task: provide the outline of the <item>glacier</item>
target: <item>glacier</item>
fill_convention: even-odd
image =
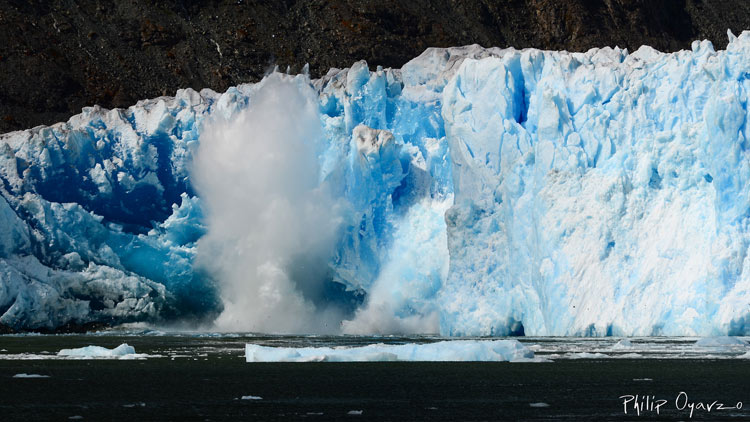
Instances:
[[[86,324],[225,322],[226,329],[271,332],[397,333],[437,332],[449,336],[553,336],[750,335],[750,107],[750,32],[745,31],[719,52],[707,41],[695,41],[690,50],[664,54],[646,46],[634,51],[606,47],[582,53],[471,46],[428,50],[399,69],[370,69],[364,61],[313,80],[306,75],[271,74],[259,83],[240,85],[225,92],[179,90],[175,96],[144,100],[127,109],[86,108],[67,122],[0,135],[0,325],[13,330],[52,330]]]

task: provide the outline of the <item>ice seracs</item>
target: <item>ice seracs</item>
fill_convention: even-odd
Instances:
[[[0,135],[0,324],[16,329],[52,329],[66,324],[216,317],[230,295],[221,273],[197,261],[200,239],[210,238],[216,226],[203,213],[209,206],[194,188],[194,158],[208,130],[222,131],[216,120],[230,121],[249,108],[264,88],[281,81],[315,105],[311,119],[320,138],[310,144],[316,170],[299,179],[315,188],[324,187],[336,209],[337,224],[332,250],[315,256],[317,281],[309,282],[309,255],[280,254],[269,264],[289,287],[265,291],[293,292],[302,308],[338,321],[345,332],[437,332],[446,335],[720,336],[750,334],[750,229],[750,133],[748,99],[750,88],[750,32],[743,32],[719,52],[707,41],[693,43],[691,49],[668,54],[644,46],[635,52],[607,47],[582,53],[467,47],[428,50],[399,69],[369,69],[364,61],[329,73],[321,79],[275,74],[263,82],[230,88],[225,94],[180,89],[175,96],[145,100],[125,110],[88,109],[64,123]],[[228,153],[216,166],[236,169],[236,159],[251,170],[264,158]],[[304,160],[278,159],[273,174],[286,178]],[[296,117],[279,112],[271,115],[280,128],[294,127]],[[225,182],[247,193],[248,176]],[[266,133],[263,118],[248,131]]]
[[[527,335],[706,335],[746,333],[750,279],[746,269],[748,200],[747,106],[748,62],[742,59],[750,50],[750,33],[746,32],[722,51],[715,52],[709,43],[694,43],[694,50],[665,55],[645,46],[632,54],[621,50],[601,49],[582,53],[511,51],[498,58],[465,61],[443,91],[443,115],[451,153],[456,205],[446,213],[451,270],[443,288],[442,333],[456,335],[509,334],[519,322]]]

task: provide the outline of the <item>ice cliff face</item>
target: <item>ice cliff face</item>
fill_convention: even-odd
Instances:
[[[479,61],[465,61],[443,91],[443,113],[454,175],[455,204],[446,215],[452,269],[442,291],[442,330],[450,334],[506,334],[520,323],[527,333],[551,335],[563,334],[672,335],[748,332],[744,321],[750,301],[748,265],[748,145],[749,33],[716,54],[708,43],[694,43],[693,50],[666,55],[645,47],[629,55],[613,50],[591,51],[584,55],[527,51]]]
[[[66,123],[2,135],[0,147],[0,324],[19,329],[52,328],[68,323],[113,322],[216,316],[223,308],[221,275],[197,259],[216,226],[191,183],[193,157],[213,141],[202,131],[251,109],[264,88],[281,82],[317,101],[320,136],[309,148],[315,156],[311,187],[325,187],[336,205],[336,235],[319,282],[301,284],[293,255],[278,264],[308,310],[338,303],[344,332],[438,331],[447,335],[689,335],[750,334],[750,163],[750,107],[750,32],[745,32],[718,53],[708,42],[694,42],[692,50],[665,55],[645,46],[635,52],[607,48],[578,53],[469,47],[429,50],[400,69],[369,71],[363,61],[318,80],[274,74],[259,84],[239,86],[221,94],[180,90],[175,97],[143,101],[126,110],[87,109]],[[226,181],[242,190],[243,179]]]

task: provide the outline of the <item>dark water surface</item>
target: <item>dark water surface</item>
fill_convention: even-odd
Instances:
[[[423,342],[432,338],[276,337],[209,335],[87,335],[83,336],[0,336],[0,421],[59,420],[193,420],[198,421],[221,420],[525,420],[529,421],[628,420],[750,420],[750,361],[714,354],[686,355],[686,351],[646,358],[631,358],[632,353],[613,359],[614,353],[574,360],[571,350],[596,352],[611,350],[611,341],[521,339],[536,350],[538,356],[550,356],[554,361],[541,363],[475,362],[457,363],[428,362],[302,363],[245,363],[243,345],[249,342],[281,346]],[[149,357],[138,360],[58,360],[55,355],[60,349],[96,345],[112,348],[126,342]],[[638,395],[645,408],[639,417],[632,404],[625,415],[621,395]],[[663,341],[660,347],[665,350],[684,350],[692,340]],[[725,407],[736,407],[738,402],[748,403],[739,410],[700,409],[716,401],[723,402]],[[667,401],[658,411],[647,411],[652,398]],[[14,378],[21,373],[49,376],[45,378]],[[263,399],[241,399],[246,395]],[[690,418],[690,404],[696,409]]]

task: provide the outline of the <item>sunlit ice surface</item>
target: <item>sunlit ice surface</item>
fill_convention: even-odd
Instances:
[[[689,50],[666,54],[644,45],[634,52],[608,47],[580,53],[469,46],[428,50],[399,69],[372,69],[362,61],[313,81],[306,75],[271,74],[259,83],[236,86],[225,92],[179,90],[175,96],[144,100],[125,110],[88,109],[64,123],[0,135],[0,324],[14,330],[53,330],[69,325],[178,321],[222,331],[339,334],[439,333],[444,336],[715,336],[748,334],[750,307],[750,112],[750,32],[745,32],[717,52],[709,41],[695,41]]]

